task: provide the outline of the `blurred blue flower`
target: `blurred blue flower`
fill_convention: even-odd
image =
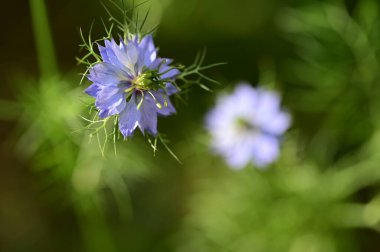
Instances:
[[[280,97],[274,92],[262,89],[256,89],[245,83],[241,83],[236,88],[232,94],[219,97],[216,107],[207,114],[206,121],[206,125],[212,136],[212,146],[215,152],[224,156],[229,165],[234,168],[239,169],[245,167],[248,163],[252,162],[259,167],[264,167],[276,160],[279,154],[280,136],[289,128],[291,120],[290,115],[280,109]]]
[[[153,135],[157,135],[157,114],[166,116],[175,113],[175,109],[169,100],[169,96],[177,92],[177,87],[172,84],[175,79],[180,73],[179,69],[169,66],[173,60],[162,58],[158,58],[156,49],[151,35],[147,35],[140,40],[137,36],[126,41],[121,40],[119,45],[113,40],[105,40],[105,47],[99,45],[99,50],[103,61],[90,68],[88,78],[93,84],[84,91],[96,99],[95,105],[99,111],[99,117],[104,118],[118,114],[119,129],[125,138],[132,135],[135,130],[138,126],[143,133],[146,131]]]

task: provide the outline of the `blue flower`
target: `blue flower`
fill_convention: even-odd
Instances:
[[[171,103],[169,97],[173,94],[178,92],[178,89],[172,84],[177,76],[180,74],[179,70],[170,66],[173,60],[157,57],[157,50],[154,45],[152,35],[147,35],[140,40],[137,36],[126,41],[120,40],[119,45],[113,40],[105,40],[105,47],[99,45],[99,49],[102,61],[90,68],[88,78],[93,84],[84,91],[96,99],[95,105],[99,111],[99,117],[104,118],[116,115],[118,116],[118,121],[119,129],[125,138],[132,135],[135,129],[139,127],[143,134],[146,131],[153,135],[157,135],[157,115],[166,116],[175,113],[175,109]]]
[[[256,89],[245,83],[242,83],[235,88],[234,94],[221,96],[218,100],[215,108],[207,114],[206,125],[212,137],[212,146],[215,152],[224,156],[230,166],[237,169],[245,167],[248,163],[252,162],[259,167],[264,167],[276,160],[279,154],[280,136],[289,128],[291,119],[289,114],[281,110],[280,105],[280,98],[276,93],[262,89]]]

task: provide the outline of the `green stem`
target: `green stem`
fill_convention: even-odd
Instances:
[[[57,66],[52,37],[50,31],[46,8],[44,0],[29,0],[30,4],[32,20],[34,33],[39,66],[41,78],[44,79],[57,75]]]

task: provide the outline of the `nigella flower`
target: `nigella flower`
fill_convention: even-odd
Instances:
[[[280,97],[274,92],[262,89],[255,89],[248,84],[242,83],[237,86],[233,94],[221,96],[218,100],[216,107],[207,115],[206,121],[207,127],[212,137],[212,146],[215,151],[223,156],[231,167],[236,168],[242,168],[251,162],[259,167],[263,167],[273,162],[279,155],[280,136],[289,128],[291,119],[289,114],[281,110],[280,105]]]
[[[143,133],[146,131],[153,135],[157,135],[157,115],[166,116],[176,112],[170,101],[169,96],[179,91],[172,83],[179,74],[179,70],[170,66],[172,60],[157,57],[157,50],[154,45],[151,34],[140,39],[137,35],[133,39],[123,40],[118,44],[113,40],[105,40],[105,47],[99,45],[99,49],[102,61],[90,68],[88,78],[93,84],[85,90],[86,93],[96,98],[95,105],[99,111],[99,117],[104,118],[115,115],[118,115],[118,121],[119,129],[125,138],[132,135],[135,130],[138,126]]]

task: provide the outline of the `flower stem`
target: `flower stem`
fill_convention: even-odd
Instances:
[[[41,79],[49,78],[57,74],[57,66],[52,37],[49,26],[47,13],[45,4],[44,0],[29,0],[30,4],[32,21],[34,33],[40,73]]]

